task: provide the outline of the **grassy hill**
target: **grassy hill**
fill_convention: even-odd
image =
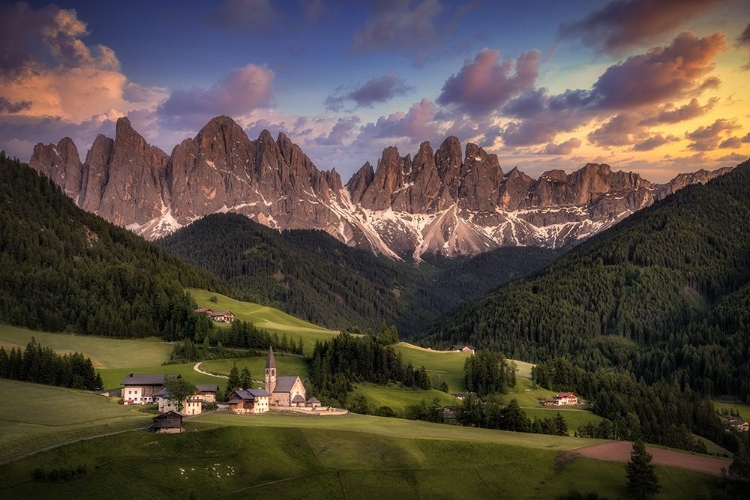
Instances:
[[[535,362],[562,356],[587,369],[622,367],[649,382],[665,379],[713,397],[728,394],[745,401],[750,397],[750,255],[750,231],[746,230],[750,212],[750,161],[706,185],[689,186],[657,204],[636,213],[618,225],[590,239],[532,277],[514,282],[482,298],[459,307],[424,332],[421,343],[435,347],[467,342],[481,348],[493,348],[512,358]]]

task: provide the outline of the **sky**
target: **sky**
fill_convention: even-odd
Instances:
[[[401,155],[415,154],[425,139],[436,149],[451,134],[498,155],[504,173],[516,167],[535,178],[552,168],[573,172],[588,163],[607,163],[615,170],[633,171],[654,182],[663,182],[682,172],[733,166],[750,157],[750,0],[584,0],[504,1],[392,0],[355,2],[327,0],[112,1],[0,2],[0,149],[27,162],[36,143],[55,143],[64,136],[73,138],[83,159],[98,133],[113,137],[116,119],[126,115],[139,133],[169,154],[182,140],[194,136],[214,116],[229,115],[254,139],[266,128],[275,136],[282,131],[306,153],[321,171],[336,168],[344,182],[368,160],[375,167],[384,147],[397,146]]]

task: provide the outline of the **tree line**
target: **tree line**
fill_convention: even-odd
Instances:
[[[100,390],[103,384],[99,373],[95,371],[90,358],[84,358],[83,354],[77,352],[70,354],[59,355],[50,348],[41,346],[33,336],[24,350],[13,347],[9,353],[0,345],[0,377],[8,379],[31,382],[41,384],[87,390]]]

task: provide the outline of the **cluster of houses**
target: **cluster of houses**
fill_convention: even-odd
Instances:
[[[475,354],[475,350],[474,346],[468,345],[453,345],[449,346],[447,350],[450,351],[458,352],[462,352],[470,354]]]
[[[720,416],[726,421],[727,428],[731,429],[738,432],[746,432],[750,431],[750,423],[742,418],[742,417],[729,414],[724,414]]]
[[[155,432],[168,433],[181,431],[183,416],[191,416],[200,414],[204,403],[216,402],[219,385],[198,385],[194,394],[188,397],[183,403],[181,412],[177,411],[177,401],[173,400],[164,386],[164,378],[181,378],[180,374],[165,374],[151,375],[131,373],[123,379],[121,392],[123,404],[157,404],[160,414],[154,421],[152,428]],[[299,376],[276,376],[276,364],[272,347],[267,356],[264,378],[264,389],[234,389],[228,397],[227,408],[237,414],[258,414],[265,413],[272,407],[316,411],[322,404],[317,398],[306,398],[306,389]]]
[[[199,308],[194,310],[195,313],[200,314],[204,314],[214,321],[223,323],[230,324],[234,321],[235,315],[230,311],[214,311],[209,308]]]
[[[562,392],[551,398],[541,400],[540,403],[543,406],[564,406],[575,405],[579,404],[578,396],[574,393],[570,392]]]

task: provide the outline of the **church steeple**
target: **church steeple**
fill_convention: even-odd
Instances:
[[[269,351],[265,368],[265,375],[264,379],[265,383],[265,390],[272,394],[275,388],[276,384],[276,365],[272,347],[273,346],[269,347]]]

